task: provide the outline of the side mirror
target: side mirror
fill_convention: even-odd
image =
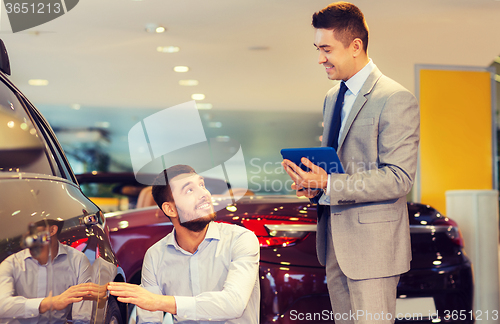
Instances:
[[[21,120],[14,115],[0,109],[0,168],[15,168],[28,165],[37,160],[44,151],[45,147],[37,132],[26,123]]]
[[[6,74],[9,75],[11,75],[11,71],[9,57],[5,46],[2,40],[0,38],[0,70]]]

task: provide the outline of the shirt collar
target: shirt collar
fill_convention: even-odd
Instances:
[[[369,59],[369,61],[364,67],[348,80],[345,83],[348,88],[348,89],[352,94],[357,95],[360,90],[367,79],[369,75],[375,67],[375,65],[372,60],[373,59]]]
[[[63,244],[58,241],[58,252],[55,258],[54,257],[54,261],[61,255],[66,255],[68,254],[66,249],[67,247]],[[35,260],[32,256],[29,250],[29,248],[27,248],[22,251],[23,253],[23,260],[25,260],[29,258],[31,258],[34,260]]]
[[[218,226],[213,221],[209,223],[207,231],[205,235],[204,241],[209,241],[213,239],[220,240],[220,232]],[[172,246],[177,250],[188,253],[183,249],[179,246],[175,238],[175,228],[173,228],[173,231],[168,235],[167,235],[165,244],[167,245],[171,245]]]

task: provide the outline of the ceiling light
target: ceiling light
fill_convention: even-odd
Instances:
[[[228,142],[230,141],[230,137],[228,136],[218,136],[214,139],[218,142]]]
[[[202,110],[208,110],[213,108],[213,105],[209,103],[196,103],[196,105],[197,109]]]
[[[80,104],[73,104],[72,103],[71,108],[75,110],[80,110],[81,106]]]
[[[179,80],[179,85],[186,86],[195,86],[199,84],[198,80]]]
[[[145,28],[147,32],[152,33],[162,33],[166,31],[166,28],[155,23],[148,23]]]
[[[157,47],[157,49],[158,52],[169,53],[175,53],[180,51],[180,48],[176,46],[161,46]]]
[[[174,69],[175,72],[185,72],[189,71],[189,67],[185,66],[175,66]]]
[[[49,84],[48,80],[40,79],[31,79],[28,81],[29,85],[36,86],[45,86]]]
[[[210,122],[209,125],[210,128],[220,128],[222,127],[222,123],[220,122]]]
[[[257,51],[269,50],[270,48],[267,46],[252,46],[247,48],[250,50]]]
[[[108,122],[96,122],[95,125],[96,127],[101,128],[108,128],[110,127],[110,123]]]
[[[205,95],[203,94],[194,94],[190,97],[194,100],[203,100],[205,99]]]

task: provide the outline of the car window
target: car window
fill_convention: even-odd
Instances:
[[[60,146],[55,138],[54,133],[51,128],[45,120],[36,109],[32,108],[31,111],[31,115],[33,119],[36,124],[39,131],[43,136],[48,144],[48,148],[50,153],[50,157],[55,167],[54,166],[55,175],[69,180],[75,182],[72,172],[70,171],[70,167],[64,155]],[[32,107],[29,102],[25,102],[26,107]]]
[[[31,120],[26,112],[24,107],[10,88],[2,82],[0,82],[0,112],[16,117],[18,121],[23,122],[20,126],[22,129],[33,134],[39,132],[34,126]],[[27,172],[51,175],[55,175],[54,174],[48,159],[47,154],[42,154],[36,159],[28,164],[20,165],[13,167],[4,168],[0,167],[0,172]],[[5,134],[7,133],[5,128],[13,127],[14,122],[10,123],[0,125],[0,134]],[[38,135],[41,139],[40,135]]]

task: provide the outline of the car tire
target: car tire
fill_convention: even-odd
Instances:
[[[111,297],[110,297],[108,301],[106,316],[105,320],[105,324],[123,324],[120,309],[117,302],[115,298]]]

